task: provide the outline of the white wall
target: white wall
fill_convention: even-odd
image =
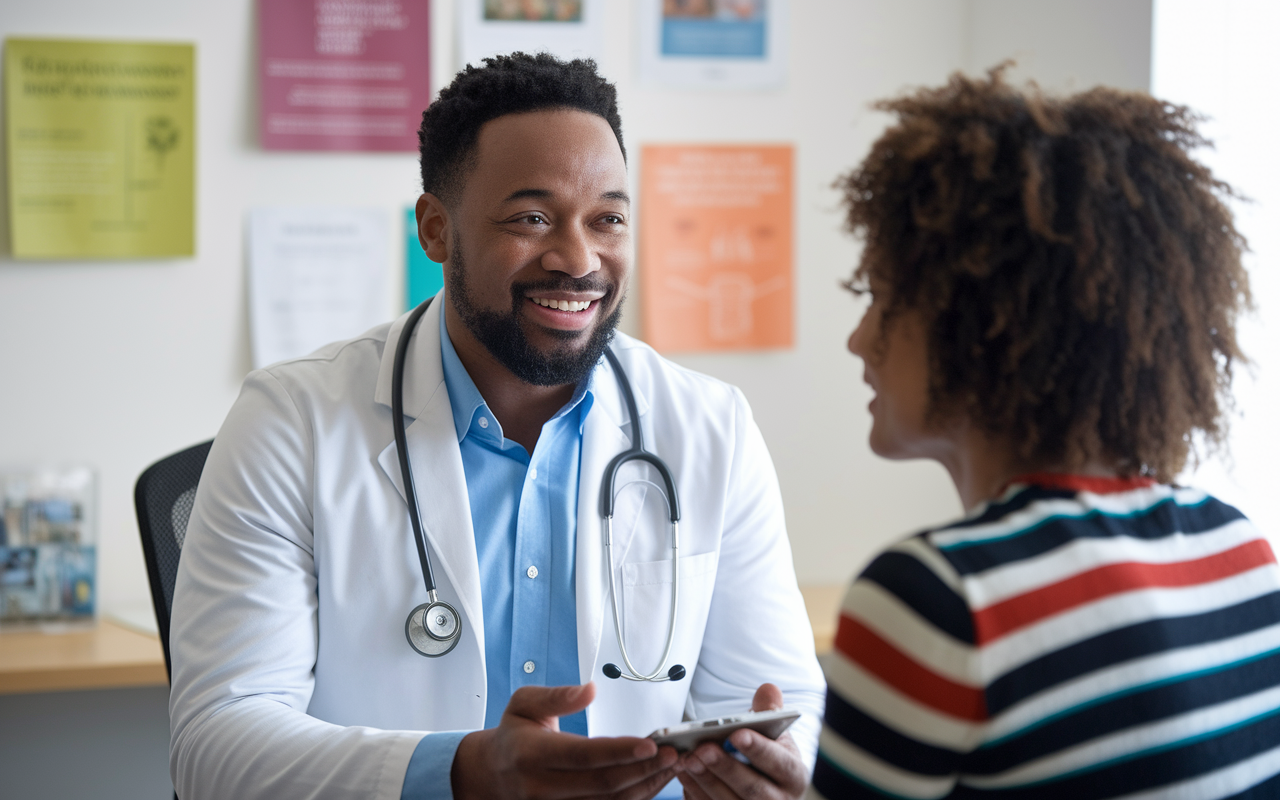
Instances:
[[[677,360],[742,386],[754,407],[779,470],[801,581],[842,582],[884,543],[954,514],[959,506],[941,469],[925,463],[891,464],[872,457],[865,445],[868,420],[860,363],[842,349],[861,309],[837,284],[857,262],[858,246],[842,234],[833,178],[859,161],[886,120],[865,108],[871,100],[914,86],[942,82],[953,69],[980,70],[1010,55],[1022,58],[1022,73],[1051,88],[1082,88],[1097,82],[1142,89],[1148,82],[1150,0],[792,0],[789,81],[784,91],[722,94],[644,89],[636,82],[632,2],[609,2],[603,71],[618,83],[629,151],[645,142],[792,141],[797,147],[797,346],[788,352],[686,356]],[[197,257],[159,261],[29,263],[0,257],[0,464],[86,462],[101,470],[101,596],[105,609],[149,603],[131,499],[135,477],[155,459],[215,433],[249,366],[242,230],[246,209],[259,204],[351,204],[383,206],[391,216],[417,195],[413,155],[265,153],[256,145],[255,30],[252,0],[201,3],[170,0],[8,0],[0,19],[0,35],[196,41],[198,66]],[[452,7],[439,0],[433,4],[434,86],[453,72]],[[634,332],[638,315],[633,308],[623,328]]]

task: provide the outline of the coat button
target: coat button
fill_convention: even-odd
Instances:
[[[524,663],[523,668],[525,673],[533,673],[536,667],[534,662],[530,660]]]

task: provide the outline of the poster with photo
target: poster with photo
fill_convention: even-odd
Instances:
[[[260,0],[260,59],[261,139],[264,150],[417,152],[417,132],[422,112],[430,102],[429,59],[429,0]]]
[[[643,337],[660,352],[749,350],[790,347],[793,343],[793,148],[788,145],[645,145],[641,152],[640,266]]]
[[[782,87],[786,76],[786,0],[642,0],[638,4],[641,55],[640,64],[642,81],[654,85],[691,89],[722,88],[755,89]]]
[[[457,9],[459,32],[459,68],[469,64],[479,64],[485,57],[517,51],[532,53],[546,51],[564,59],[593,58],[599,61],[603,50],[602,15],[607,4],[601,0],[460,0]]]

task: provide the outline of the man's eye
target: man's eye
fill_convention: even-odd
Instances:
[[[521,218],[526,222],[533,224],[544,224],[545,220],[543,216],[538,214],[531,214]]]

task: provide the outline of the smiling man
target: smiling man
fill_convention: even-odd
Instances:
[[[464,70],[425,113],[420,134],[424,192],[417,203],[420,239],[429,256],[445,265],[446,289],[425,308],[363,335],[252,373],[215,442],[197,493],[174,594],[171,769],[180,797],[593,798],[800,796],[815,754],[823,682],[792,568],[776,475],[749,409],[738,389],[673,365],[639,342],[615,332],[633,267],[632,212],[615,90],[586,62],[516,54]],[[804,714],[776,743],[748,730],[733,735],[750,767],[712,745],[682,756],[643,737],[656,729],[693,719],[786,706]],[[673,497],[658,469],[639,459],[617,470],[609,539],[601,516],[605,468],[641,441],[671,468]],[[413,478],[407,487],[395,430],[401,420]],[[410,613],[435,600],[454,611],[416,617]],[[421,552],[409,514],[413,495],[421,517]],[[397,350],[402,351],[403,385],[395,389]],[[668,509],[679,509],[678,545]],[[423,625],[447,638],[425,641]]]

